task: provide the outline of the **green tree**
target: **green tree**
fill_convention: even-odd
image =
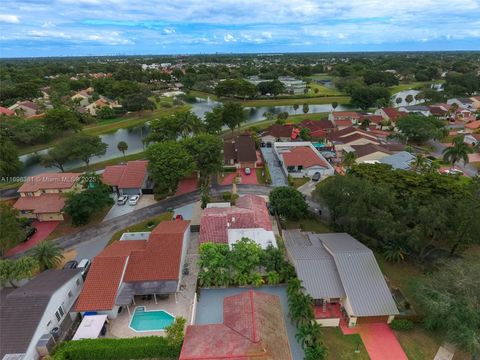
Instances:
[[[262,251],[261,247],[254,241],[247,238],[243,238],[238,241],[232,244],[232,249],[230,253],[229,260],[231,265],[237,273],[247,274],[251,275],[260,264],[261,257]]]
[[[311,140],[310,129],[305,127],[306,128],[302,128],[301,127],[300,134],[301,139],[307,141]]]
[[[2,201],[0,204],[0,255],[4,253],[19,243],[25,236],[18,219],[18,211],[8,204]]]
[[[1,135],[0,142],[0,154],[1,152],[0,161],[0,177],[9,177],[14,176],[18,174],[22,167],[22,163],[18,157],[18,151],[15,145],[8,139],[5,136]]]
[[[463,160],[465,164],[469,161],[468,155],[471,151],[467,144],[463,142],[463,137],[456,137],[453,141],[453,145],[444,149],[442,153],[444,161],[449,162],[454,166],[458,161]]]
[[[40,160],[41,164],[46,167],[54,167],[58,168],[61,172],[65,172],[64,167],[67,162],[72,158],[71,148],[69,146],[69,142],[63,142],[48,151],[48,153],[42,156]]]
[[[405,97],[405,101],[406,101],[408,105],[413,102],[414,98],[413,95],[410,94]]]
[[[223,124],[227,126],[231,131],[233,137],[233,133],[235,128],[239,127],[242,123],[246,121],[246,114],[243,108],[239,103],[228,102],[223,105],[222,110],[222,114]]]
[[[155,104],[148,98],[147,94],[141,93],[135,93],[137,94],[132,93],[125,96],[122,101],[122,105],[125,110],[130,111],[155,110]]]
[[[397,120],[396,125],[399,131],[398,135],[404,139],[408,144],[408,141],[413,141],[419,143],[423,142],[429,139],[438,139],[444,137],[446,130],[442,121],[434,117],[425,117],[421,115],[410,114],[402,117]]]
[[[81,192],[68,194],[64,209],[65,213],[71,216],[73,226],[81,226],[86,224],[89,222],[93,215],[104,209],[105,207],[113,205],[114,202],[110,195],[110,188],[106,185],[98,182]]]
[[[176,317],[174,322],[166,328],[166,339],[169,345],[175,348],[180,349],[182,345],[184,337],[184,331],[186,323],[186,319],[182,317]]]
[[[279,283],[280,281],[280,275],[275,271],[271,271],[267,273],[267,280],[268,284],[273,285],[275,285]]]
[[[219,134],[221,131],[223,124],[224,126],[223,119],[223,110],[221,106],[217,106],[212,109],[212,110],[204,114],[205,120],[204,119],[205,125],[205,129],[207,133],[212,134]]]
[[[222,140],[217,136],[209,134],[201,134],[185,140],[185,147],[194,161],[196,169],[200,172],[200,176],[201,184],[208,186],[209,182],[211,176],[222,170],[223,166],[223,155],[222,157],[223,144]]]
[[[0,285],[10,284],[12,287],[17,288],[15,282],[24,279],[30,279],[33,275],[33,271],[38,265],[37,261],[31,257],[27,256],[24,256],[16,260],[7,259],[3,260],[0,260]]]
[[[367,87],[369,86],[355,86],[350,90],[351,100],[351,104],[356,107],[358,107],[365,111],[369,109],[382,103],[389,103],[390,99],[390,94],[389,90],[383,87],[375,86]]]
[[[171,193],[175,192],[179,181],[191,174],[195,167],[195,163],[194,160],[183,144],[172,140],[153,144],[147,148],[147,158],[149,161],[149,170],[158,190],[164,193]]]
[[[278,214],[292,220],[297,220],[302,218],[306,216],[308,212],[308,206],[303,196],[299,191],[292,187],[278,187],[273,189],[270,193],[269,198],[270,203]]]
[[[122,153],[124,157],[124,159],[126,159],[125,157],[125,153],[128,149],[128,145],[125,141],[121,141],[117,144],[117,148],[121,153],[122,151]]]
[[[334,112],[335,110],[338,106],[338,102],[334,101],[334,103],[333,101],[331,105],[333,110]]]
[[[64,258],[63,251],[58,244],[50,240],[43,240],[34,247],[28,251],[28,255],[32,257],[38,264],[41,271],[54,268],[58,266]]]
[[[54,132],[70,130],[77,131],[81,129],[81,125],[77,116],[74,112],[66,108],[58,108],[47,111],[42,121],[47,127],[50,131]]]
[[[293,103],[293,108],[296,115],[296,112],[299,108],[299,104],[295,103],[294,105]]]
[[[480,353],[480,314],[478,310],[480,306],[480,279],[478,275],[480,271],[480,262],[475,256],[467,259],[452,260],[444,264],[435,272],[417,283],[415,294],[424,317],[424,326],[429,330],[440,330],[444,332],[446,340],[473,354]]]
[[[105,155],[108,145],[107,143],[102,142],[99,136],[88,135],[83,133],[79,133],[70,138],[65,141],[64,146],[70,149],[72,158],[82,160],[86,165],[88,170],[91,157],[96,156],[101,156]]]
[[[302,110],[304,114],[307,114],[309,111],[309,107],[308,103],[304,103],[302,107]]]
[[[355,152],[353,151],[352,151],[345,154],[342,159],[342,163],[344,167],[351,168],[356,162],[357,156]]]
[[[199,133],[203,127],[201,120],[193,113],[190,111],[181,110],[183,111],[178,111],[173,114],[156,119],[151,122],[150,133],[146,140],[149,142],[159,142],[169,140],[175,140],[179,138],[185,138],[193,134]]]

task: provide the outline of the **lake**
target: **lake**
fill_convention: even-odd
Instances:
[[[109,145],[105,155],[98,157],[93,157],[90,162],[92,164],[122,156],[122,153],[118,151],[117,146],[118,142],[124,141],[129,145],[125,155],[141,152],[144,148],[143,139],[148,135],[149,131],[148,122],[143,125],[130,128],[119,129],[111,133],[100,135],[102,141]],[[20,160],[25,164],[20,176],[30,176],[45,172],[57,172],[58,168],[46,168],[38,162],[38,156],[46,153],[48,149],[20,156]],[[302,114],[301,106],[296,112],[292,106],[274,106],[270,107],[264,106],[262,107],[247,107],[247,123],[252,123],[264,120],[264,113],[269,112],[275,114],[282,112],[287,112],[292,115],[297,114]],[[198,98],[196,103],[191,104],[191,111],[201,118],[203,118],[205,113],[209,111],[214,107],[220,105],[220,102]],[[309,105],[309,113],[313,113],[328,112],[332,110],[331,104],[312,105]],[[85,164],[77,160],[66,163],[65,170],[77,168]],[[350,109],[343,105],[339,105],[336,109],[338,112]]]

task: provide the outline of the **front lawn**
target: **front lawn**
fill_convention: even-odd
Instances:
[[[312,217],[313,218],[307,218],[296,221],[291,220],[287,220],[286,225],[286,229],[296,229],[300,228],[303,231],[308,231],[318,233],[327,233],[334,232],[326,224]]]
[[[173,216],[173,212],[166,212],[156,216],[148,219],[144,221],[128,227],[119,231],[114,234],[108,243],[107,246],[114,242],[119,240],[123,233],[130,232],[149,232],[161,222],[164,221],[171,220]]]
[[[322,328],[323,341],[328,350],[327,360],[368,360],[370,359],[359,334],[344,335],[338,327],[334,328]],[[359,350],[358,354],[354,351],[357,350],[357,345]]]
[[[304,177],[300,178],[290,178],[289,181],[290,185],[294,187],[294,188],[298,188],[303,185],[307,183],[307,182],[311,179],[307,177]]]

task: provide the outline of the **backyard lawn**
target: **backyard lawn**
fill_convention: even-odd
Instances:
[[[322,333],[324,342],[328,350],[327,360],[368,360],[370,359],[359,334],[344,335],[338,327],[333,328],[323,328]],[[359,353],[355,352],[358,346]]]
[[[319,84],[313,82],[307,85],[308,89],[309,87],[309,91],[306,95],[314,97],[317,96],[334,96],[345,95],[337,89],[335,88],[329,87]],[[315,93],[315,89],[319,89],[317,93]]]
[[[173,216],[173,212],[166,212],[156,216],[148,219],[144,221],[121,230],[115,233],[110,240],[107,245],[109,245],[114,242],[119,240],[124,232],[150,232],[156,226],[163,221],[171,220]]]
[[[319,233],[329,233],[333,231],[324,223],[312,217],[313,218],[307,218],[296,221],[288,220],[286,223],[286,229],[296,229],[300,228],[303,231],[307,231]]]
[[[303,177],[301,178],[291,178],[289,181],[292,187],[298,188],[306,183],[311,179],[307,177]]]

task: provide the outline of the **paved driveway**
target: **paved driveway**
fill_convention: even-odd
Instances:
[[[371,360],[408,360],[408,359],[393,331],[391,329],[387,323],[372,323],[370,324],[361,324],[354,328],[341,327],[342,332],[346,334],[359,333]]]
[[[268,167],[272,181],[272,186],[276,187],[279,186],[286,186],[288,183],[285,175],[281,167],[278,162],[278,159],[274,153],[273,148],[265,147],[261,149],[265,162]]]
[[[36,221],[31,224],[38,230],[30,239],[23,243],[22,243],[11,249],[6,253],[6,256],[12,256],[16,254],[24,252],[30,249],[40,242],[48,237],[55,229],[59,225],[60,221],[46,221],[42,222]]]
[[[134,206],[129,205],[128,202],[124,205],[117,205],[117,197],[118,196],[114,195],[114,199],[115,203],[102,221],[106,221],[129,213],[153,204],[155,204],[154,195],[142,195],[139,200],[137,204]]]

